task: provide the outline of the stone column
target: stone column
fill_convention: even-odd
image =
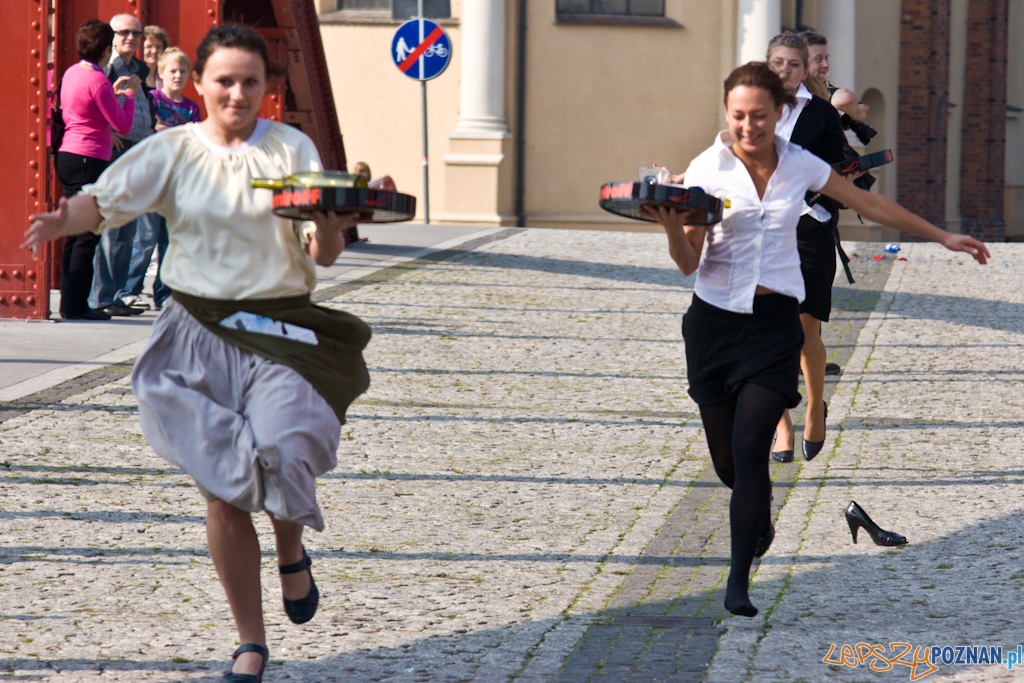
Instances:
[[[818,30],[827,37],[830,56],[830,72],[829,79],[833,85],[858,92],[855,75],[856,59],[856,3],[850,0],[819,0],[818,9]]]
[[[781,32],[781,0],[739,0],[737,19],[737,66],[751,61],[764,61],[770,39]]]
[[[460,96],[460,112],[455,132],[461,135],[482,136],[507,133],[508,127],[504,110],[505,84],[505,0],[471,0],[463,3],[463,15],[461,19],[462,45]]]
[[[516,222],[512,211],[514,170],[511,140],[505,113],[506,91],[506,0],[468,0],[463,2],[460,23],[460,49],[460,113],[454,130],[449,133],[448,153],[444,157],[446,178],[444,209],[437,219],[441,222],[512,225]]]

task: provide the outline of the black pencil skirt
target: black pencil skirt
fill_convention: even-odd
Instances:
[[[823,322],[828,322],[832,303],[831,294],[837,266],[835,242],[831,223],[821,223],[806,215],[800,218],[797,229],[797,240],[801,271],[805,286],[805,298],[800,307],[800,313],[806,313]],[[833,216],[832,222],[838,222],[838,216]]]
[[[799,318],[799,302],[794,298],[779,294],[754,296],[754,312],[750,314],[730,312],[709,304],[695,295],[682,323],[690,395],[698,405],[709,405],[734,398],[748,381],[778,392],[785,397],[790,408],[797,406],[802,398],[797,389],[800,369],[800,353],[805,340]]]

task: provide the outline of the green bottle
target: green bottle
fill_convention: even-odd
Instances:
[[[366,188],[367,184],[364,176],[337,171],[324,171],[322,172],[305,172],[278,179],[271,179],[255,178],[250,181],[251,187],[274,190],[283,190],[287,188],[323,188],[327,187],[344,188]]]

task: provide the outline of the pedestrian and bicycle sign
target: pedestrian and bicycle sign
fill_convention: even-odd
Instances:
[[[451,42],[444,29],[434,22],[423,18],[415,18],[404,23],[397,30],[392,42],[392,59],[401,72],[415,80],[424,81],[432,79],[440,75],[448,66],[451,56]]]

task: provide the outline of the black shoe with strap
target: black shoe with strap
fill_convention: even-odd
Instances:
[[[233,654],[232,659],[235,660],[242,654],[249,652],[254,652],[258,654],[262,657],[262,663],[258,674],[250,674],[236,673],[232,671],[225,672],[222,680],[226,683],[261,683],[264,671],[269,658],[269,650],[264,646],[252,643],[247,643],[240,646]]]
[[[303,546],[303,559],[295,563],[279,567],[279,573],[283,575],[306,571],[309,572],[311,587],[306,597],[296,600],[291,600],[287,598],[283,598],[285,612],[291,621],[296,624],[302,624],[311,620],[317,611],[319,599],[319,593],[310,569],[312,562]]]

